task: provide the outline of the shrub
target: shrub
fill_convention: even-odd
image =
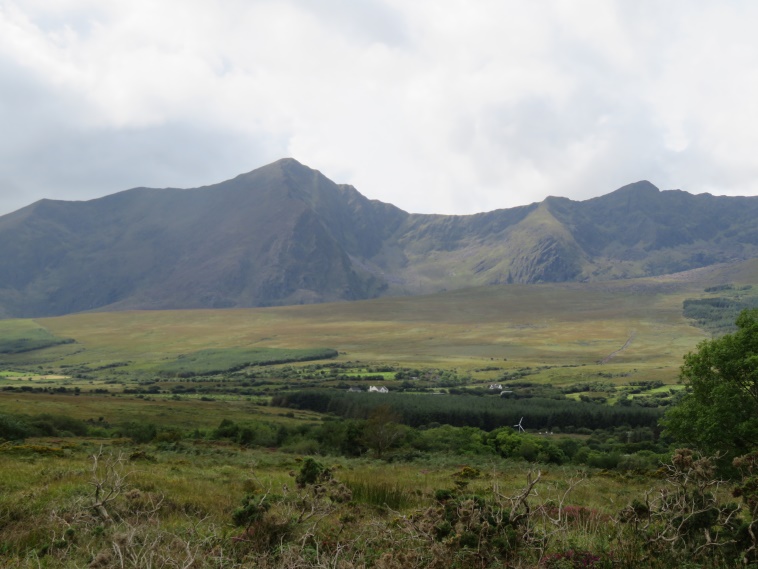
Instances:
[[[231,420],[227,419],[223,419],[215,431],[214,430],[213,438],[236,438],[239,432],[239,426]]]
[[[308,485],[316,484],[328,480],[331,476],[331,471],[314,459],[309,457],[304,460],[299,473],[296,478],[297,485],[302,488]]]
[[[248,528],[254,523],[262,519],[265,513],[270,509],[271,505],[268,499],[267,495],[262,496],[254,494],[247,494],[243,500],[241,505],[233,511],[232,516],[233,522],[235,526]]]
[[[32,428],[22,420],[13,416],[0,414],[0,439],[13,440],[22,440],[34,434]]]
[[[45,434],[52,436],[64,436],[65,433],[68,436],[86,436],[88,430],[88,426],[84,421],[63,415],[57,415],[43,414],[32,420],[31,425],[42,430],[49,430]]]
[[[121,436],[131,438],[136,443],[146,443],[151,441],[157,436],[157,429],[155,425],[151,423],[141,423],[132,421],[124,424],[120,427],[119,432]]]

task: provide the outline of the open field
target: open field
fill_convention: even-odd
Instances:
[[[136,421],[187,430],[215,428],[222,418],[237,421],[264,420],[268,422],[292,425],[301,422],[315,423],[321,421],[321,415],[305,411],[290,412],[266,406],[262,406],[243,400],[224,400],[204,401],[188,398],[182,400],[150,399],[131,397],[113,397],[96,394],[83,396],[52,394],[30,394],[24,392],[0,395],[0,413],[49,414],[64,414],[83,421],[92,421],[95,425],[100,419],[112,425],[128,421]]]
[[[183,355],[203,350],[276,348],[297,349],[332,348],[340,351],[339,361],[354,360],[452,368],[467,372],[493,365],[506,370],[519,367],[582,365],[589,369],[556,368],[532,378],[557,383],[578,381],[599,369],[612,374],[633,373],[640,378],[673,381],[682,356],[708,335],[682,316],[683,300],[705,296],[703,288],[725,276],[696,276],[580,284],[488,287],[412,298],[387,298],[362,302],[254,309],[92,313],[35,320],[41,326],[57,337],[73,338],[77,343],[39,350],[34,354],[5,354],[2,361],[8,366],[27,366],[33,363],[47,367],[87,365],[91,369],[119,366],[126,370],[151,372]]]
[[[681,315],[681,301],[697,290],[637,293],[622,286],[591,290],[546,285],[538,287],[500,287],[457,292],[414,299],[384,299],[358,303],[227,311],[191,311],[85,314],[38,321],[56,334],[72,336],[86,350],[64,357],[67,363],[85,362],[103,366],[117,361],[158,362],[170,356],[206,348],[237,347],[309,348],[330,347],[339,350],[342,359],[397,362],[473,369],[488,361],[498,362],[509,361],[511,365],[595,364],[622,348],[633,335],[632,343],[608,362],[611,367],[642,361],[649,367],[669,365],[705,335],[688,324]]]
[[[227,412],[213,407],[222,403],[245,405],[282,388],[353,386],[364,388],[377,380],[390,389],[398,389],[404,381],[395,378],[398,370],[407,369],[406,378],[428,370],[449,370],[455,381],[438,383],[436,371],[415,384],[426,389],[462,384],[464,388],[486,390],[491,382],[517,381],[569,390],[568,398],[601,397],[612,404],[631,383],[652,382],[675,385],[682,356],[710,335],[682,315],[684,300],[714,297],[704,289],[729,283],[742,286],[758,282],[758,263],[752,262],[656,278],[598,283],[493,286],[418,297],[386,298],[361,302],[236,310],[204,310],[86,313],[46,319],[3,321],[0,331],[15,343],[26,338],[68,339],[74,341],[20,353],[7,353],[0,355],[0,389],[28,390],[34,388],[75,390],[87,395],[100,394],[99,405],[121,417],[121,398],[112,401],[107,394],[144,393],[148,399],[184,399],[179,406],[202,405],[202,413],[217,418]],[[0,393],[0,409],[28,413],[51,396],[49,406],[72,405],[78,409],[86,408],[85,401],[39,393],[32,397]],[[321,362],[322,370],[308,368],[308,363],[267,366],[265,377],[256,384],[245,378],[261,376],[256,361],[267,358],[274,362],[278,354],[318,358],[328,348],[339,355]],[[166,375],[200,376],[227,369],[240,372],[191,380],[171,379]],[[631,398],[653,397],[657,392],[644,392]],[[303,371],[293,378],[292,365]]]
[[[677,490],[677,481],[698,479],[671,469],[673,442],[657,422],[684,387],[676,384],[682,356],[711,335],[683,316],[683,301],[733,294],[721,285],[758,285],[758,262],[660,278],[587,284],[489,287],[413,298],[387,298],[364,302],[259,309],[93,313],[1,323],[8,349],[0,357],[0,431],[9,442],[0,441],[0,565],[22,568],[241,567],[411,567],[668,567],[684,557],[715,567],[732,567],[741,554],[723,546],[696,552],[701,534],[679,535],[672,543],[640,529],[650,521],[658,531],[672,531],[683,513],[655,497],[675,495],[684,509],[692,496],[707,496],[709,531],[725,544],[746,538],[738,524],[752,520],[746,507],[735,511],[730,489],[716,485],[713,495],[693,486]],[[389,387],[389,396],[346,391],[371,385]]]

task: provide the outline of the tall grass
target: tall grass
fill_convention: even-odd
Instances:
[[[561,466],[544,471],[525,508],[524,481],[539,475],[524,463],[497,460],[489,476],[483,468],[462,493],[453,483],[473,471],[445,456],[391,465],[363,459],[337,459],[334,476],[352,491],[352,501],[335,500],[320,487],[294,488],[292,477],[300,462],[299,458],[266,450],[239,449],[222,443],[185,444],[169,450],[157,445],[136,445],[110,440],[103,445],[84,442],[66,449],[54,441],[26,446],[23,453],[1,452],[0,462],[0,567],[24,569],[55,568],[181,567],[228,569],[247,567],[275,568],[360,567],[454,567],[461,569],[509,567],[595,567],[644,568],[681,566],[672,562],[672,555],[650,557],[644,535],[634,535],[636,526],[620,521],[619,512],[653,487],[666,485],[659,478],[619,476]],[[252,496],[262,506],[263,518],[247,529],[232,527],[233,511]],[[106,523],[93,507],[98,482],[107,490],[119,479],[126,483],[106,506],[114,522]],[[718,569],[737,566],[715,556],[697,565]],[[508,513],[516,508],[521,522],[508,521]],[[133,556],[133,564],[121,563],[120,554]],[[94,469],[94,454],[102,465],[114,468]],[[445,499],[432,489],[450,489]]]
[[[359,475],[354,475],[344,481],[345,485],[351,490],[354,501],[381,507],[385,507],[395,510],[402,510],[419,505],[419,493],[408,489],[406,486],[396,481],[378,480],[374,474],[364,473]]]

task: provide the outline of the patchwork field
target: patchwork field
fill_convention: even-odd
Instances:
[[[640,381],[676,385],[682,356],[711,334],[683,315],[684,300],[714,297],[704,290],[727,282],[742,286],[758,280],[758,263],[697,270],[668,277],[601,283],[492,286],[417,297],[386,298],[361,302],[235,310],[204,310],[86,313],[54,318],[2,321],[0,335],[10,347],[22,342],[45,341],[35,350],[6,349],[0,356],[0,386],[55,387],[119,394],[135,382],[160,380],[162,389],[151,392],[153,399],[175,387],[166,376],[188,376],[220,373],[256,369],[256,364],[265,363],[311,360],[346,368],[351,384],[362,385],[361,380],[381,380],[390,389],[397,387],[396,369],[442,369],[466,378],[467,387],[481,387],[510,378],[559,388],[588,383],[585,395],[595,397],[599,388],[612,403],[618,395],[612,389]],[[23,401],[3,402],[0,390],[0,404],[6,409],[28,410]],[[317,375],[321,386],[337,385],[337,375]],[[245,398],[218,388],[214,397],[237,400]],[[276,383],[278,365],[269,366],[267,381]],[[178,394],[187,399],[203,397],[189,390]],[[570,397],[579,398],[582,391],[574,389]]]

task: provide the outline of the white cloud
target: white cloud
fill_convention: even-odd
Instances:
[[[393,0],[185,1],[0,0],[0,114],[12,135],[0,142],[0,213],[44,197],[79,200],[135,186],[194,186],[217,182],[289,154],[339,182],[352,183],[367,197],[389,201],[411,212],[468,213],[539,201],[552,194],[584,199],[645,177],[663,188],[679,187],[694,192],[757,194],[758,124],[758,43],[751,29],[758,6],[745,0],[726,3],[587,0],[484,0],[474,3],[457,0]]]

